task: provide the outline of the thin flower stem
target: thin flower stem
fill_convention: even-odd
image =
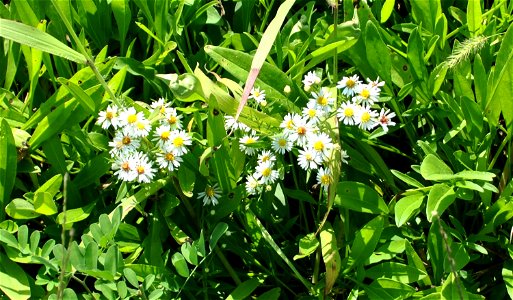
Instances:
[[[56,2],[58,0],[51,0],[53,5],[55,9],[58,13],[66,27],[69,33],[76,44],[80,52],[84,55],[85,59],[84,63],[90,67],[97,78],[106,91],[109,95],[112,101],[116,106],[121,107],[121,104],[100,73],[96,67],[93,59],[86,50],[84,46],[74,31],[72,26],[70,22],[60,7]]]

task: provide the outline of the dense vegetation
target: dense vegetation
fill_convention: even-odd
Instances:
[[[511,178],[513,163],[513,1],[462,0],[345,0],[341,1],[199,0],[13,0],[0,6],[0,71],[0,122],[0,298],[19,299],[293,299],[297,298],[378,299],[502,299],[513,296],[513,182]]]

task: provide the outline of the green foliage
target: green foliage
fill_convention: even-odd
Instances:
[[[12,299],[220,299],[344,298],[353,299],[500,299],[513,296],[513,249],[510,244],[513,213],[513,28],[512,1],[362,0],[324,3],[311,1],[177,1],[114,0],[52,1],[14,0],[0,6],[0,106],[0,295]],[[322,129],[336,146],[328,159],[332,171],[328,189],[316,178],[317,170],[304,171],[298,164],[299,147],[276,160],[278,181],[255,194],[248,192],[248,178],[258,159],[248,154],[238,132],[225,127],[225,117],[240,115],[239,121],[262,137],[249,148],[268,150],[287,113],[300,113],[317,87],[325,87],[339,103],[345,97],[336,86],[341,78],[357,75],[384,83],[378,99],[393,111],[397,125],[365,131],[338,121],[333,113]],[[176,110],[192,143],[174,171],[158,170],[149,183],[119,180],[111,153],[115,130],[102,128],[97,115],[112,106],[134,108],[148,119],[153,133],[163,118],[150,104],[161,97]],[[254,86],[266,92],[265,106],[248,98]],[[141,140],[141,147],[149,152],[157,150],[154,134]],[[301,81],[309,71],[323,79],[312,88]],[[210,187],[217,198],[207,198]]]

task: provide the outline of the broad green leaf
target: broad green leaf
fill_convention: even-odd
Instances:
[[[11,299],[18,299],[22,300],[26,299],[30,299],[31,295],[31,291],[28,277],[24,270],[17,264],[12,261],[6,256],[2,253],[0,253],[0,289],[5,295]]]
[[[113,245],[108,248],[108,249],[105,255],[104,269],[109,272],[115,277],[117,273],[118,269],[124,268],[123,267],[123,262],[121,254],[117,245]]]
[[[123,272],[124,276],[131,285],[136,288],[139,288],[139,282],[137,278],[136,272],[130,268],[124,268]]]
[[[415,79],[422,82],[428,78],[428,74],[425,62],[424,61],[424,48],[421,36],[417,27],[411,33],[408,42],[408,46],[407,53],[408,61],[413,71],[412,73]]]
[[[509,260],[504,263],[504,265],[502,271],[502,277],[508,293],[509,297],[513,299],[513,260]]]
[[[258,278],[252,278],[238,285],[236,289],[232,291],[232,293],[225,299],[228,300],[240,300],[247,299],[253,292],[257,287],[263,283],[263,280]]]
[[[57,173],[64,174],[68,171],[67,168],[66,161],[62,147],[63,147],[63,143],[61,141],[57,136],[53,136],[46,140],[42,145],[43,151],[46,157],[48,163],[52,165],[52,167],[56,169]]]
[[[15,219],[32,219],[37,217],[41,214],[38,214],[35,210],[33,205],[29,202],[23,199],[15,198],[17,199],[12,200],[5,208],[6,214]]]
[[[173,265],[180,276],[184,277],[188,277],[190,273],[185,259],[181,253],[177,252],[172,256],[171,260]]]
[[[384,224],[384,220],[382,216],[378,216],[373,219],[363,226],[363,228],[356,232],[355,238],[351,247],[350,254],[350,262],[351,266],[355,266],[362,265],[374,251],[379,241]]]
[[[380,16],[380,21],[381,23],[385,23],[391,15],[394,9],[395,4],[395,0],[385,0],[385,2],[381,10]]]
[[[475,92],[476,100],[480,107],[483,114],[486,105],[487,93],[487,84],[488,76],[485,69],[481,56],[477,53],[474,58],[473,68],[473,72]]]
[[[399,171],[395,170],[392,169],[391,172],[393,175],[409,185],[414,186],[412,187],[421,188],[425,186],[419,182],[419,181],[408,175]]]
[[[453,188],[445,184],[435,184],[431,189],[429,193],[426,208],[426,214],[429,221],[432,222],[434,216],[441,216],[445,210],[453,203],[456,198],[456,194]]]
[[[361,212],[378,214],[383,213],[388,213],[389,211],[387,205],[375,190],[362,183],[345,181],[346,182],[340,182],[337,187],[337,193],[333,204],[356,211]]]
[[[467,292],[464,285],[462,284],[461,280],[456,280],[454,273],[450,273],[448,277],[444,282],[443,287],[442,285],[441,295],[443,299],[469,299]]]
[[[483,20],[482,18],[482,14],[480,0],[468,0],[467,9],[467,20],[468,28],[470,32],[472,37],[476,36],[480,33]]]
[[[280,296],[281,292],[281,289],[279,288],[274,288],[260,295],[257,299],[258,300],[278,300]]]
[[[421,164],[420,169],[421,175],[427,180],[435,180],[446,179],[449,175],[453,175],[453,173],[449,166],[448,166],[440,159],[434,155],[428,154],[424,159]]]
[[[56,222],[61,225],[70,225],[76,222],[82,221],[88,217],[95,207],[96,205],[96,201],[93,201],[84,207],[66,210],[66,212],[61,212],[57,217]]]
[[[79,189],[98,182],[100,178],[106,174],[110,170],[111,164],[109,160],[110,156],[108,152],[103,152],[90,160],[84,165],[82,167],[79,173],[74,177],[73,182],[74,186]]]
[[[4,220],[4,208],[11,196],[10,197],[14,185],[17,173],[17,151],[11,129],[7,121],[3,117],[0,121],[0,222]]]
[[[84,255],[84,265],[85,269],[91,270],[95,270],[97,269],[98,257],[98,245],[94,242],[91,241],[86,247]]]
[[[299,242],[299,254],[296,255],[292,258],[295,260],[306,257],[313,253],[319,246],[320,244],[314,233],[311,233],[301,238]]]
[[[220,222],[222,223],[218,223],[213,230],[210,237],[209,247],[211,251],[213,251],[219,239],[225,234],[228,229],[228,225],[226,223]]]
[[[38,125],[28,143],[31,148],[36,149],[45,141],[52,136],[61,132],[65,128],[71,125],[69,121],[71,115],[74,110],[79,106],[79,102],[77,100],[73,99],[59,106],[53,111],[43,118]]]
[[[419,193],[417,194],[410,195],[400,199],[396,204],[394,208],[395,216],[395,222],[398,227],[400,227],[407,222],[408,222],[411,217],[415,214],[419,212],[425,196],[424,194]]]
[[[370,278],[375,279],[383,277],[398,281],[402,283],[411,283],[416,282],[427,276],[425,272],[420,270],[415,267],[410,266],[403,264],[395,262],[383,262],[383,263],[376,265],[365,271],[365,275]]]
[[[442,11],[441,8],[441,2],[438,0],[411,0],[410,3],[413,15],[414,20],[416,20],[416,24],[422,23],[423,27],[429,31],[434,33],[434,28],[436,21],[439,17]]]
[[[398,281],[386,278],[378,278],[369,286],[376,288],[376,290],[383,290],[394,299],[408,299],[414,294],[416,290],[412,287],[408,285]]]
[[[65,88],[69,90],[72,95],[80,102],[81,106],[87,113],[92,114],[96,113],[96,110],[95,103],[91,97],[79,86],[70,81],[63,78],[59,78],[58,80]]]
[[[330,294],[333,287],[339,274],[341,267],[341,258],[338,250],[335,232],[329,223],[327,222],[320,233],[321,246],[322,256],[325,266],[326,271],[325,275],[325,279],[326,283],[324,290],[324,294],[326,295]]]
[[[501,46],[497,55],[494,72],[490,75],[492,80],[489,84],[487,103],[485,113],[492,124],[497,126],[501,110],[506,122],[506,127],[509,131],[511,135],[513,128],[513,46],[513,25],[510,25],[504,37],[503,37]]]
[[[444,224],[443,220],[438,219],[434,222],[432,222],[428,235],[428,242],[427,247],[433,274],[433,284],[437,285],[441,283],[442,278],[444,271],[444,263],[446,255],[446,243],[452,244],[452,239],[450,235],[447,236],[447,240],[442,237],[441,228],[442,224]]]
[[[17,231],[18,230],[18,226],[17,223],[12,220],[5,220],[2,222],[0,222],[0,230],[4,230],[10,233],[13,233]],[[1,238],[1,234],[0,236]]]
[[[119,40],[121,44],[121,54],[123,54],[125,50],[125,40],[131,20],[131,13],[130,4],[128,0],[113,0],[111,3],[112,11],[115,19],[118,26],[119,31]]]
[[[55,203],[51,194],[47,192],[36,192],[34,195],[34,206],[35,212],[44,215],[52,215],[57,213],[58,211],[57,207]]]
[[[60,56],[69,60],[82,64],[86,63],[86,58],[78,52],[67,46],[52,36],[33,27],[12,20],[0,19],[0,29],[1,27],[0,36],[18,43],[44,51],[54,55]]]
[[[374,264],[380,262],[384,260],[389,260],[404,252],[405,250],[405,246],[406,240],[402,239],[397,240],[393,240],[384,244],[374,251],[373,253],[366,262],[365,265]]]
[[[405,241],[405,250],[407,257],[408,261],[408,265],[414,267],[423,272],[427,274],[426,268],[425,267],[424,262],[417,253],[409,241]],[[431,281],[429,276],[427,276],[420,281],[422,281],[424,285],[431,285]]]
[[[483,215],[483,221],[484,225],[481,230],[479,234],[486,234],[495,231],[496,227],[508,221],[513,218],[513,197],[505,197],[499,199],[494,203],[492,207],[488,208]]]
[[[181,252],[188,263],[194,265],[198,265],[198,258],[196,246],[192,244],[188,243],[184,243],[181,247]]]
[[[451,255],[452,261],[450,261],[448,256],[445,257],[444,264],[444,268],[447,273],[451,272],[453,270],[457,272],[464,268],[470,261],[470,256],[467,250],[465,245],[461,243],[453,242],[450,246],[451,251]]]
[[[372,67],[381,78],[386,82],[391,82],[391,68],[392,66],[390,52],[386,45],[383,41],[381,37],[378,29],[370,19],[366,25],[365,40],[366,52],[367,58]]]

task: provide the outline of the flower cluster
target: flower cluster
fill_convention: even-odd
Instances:
[[[140,183],[149,183],[154,177],[157,171],[156,164],[161,170],[174,171],[179,167],[182,161],[181,156],[188,152],[188,147],[192,144],[191,135],[182,129],[182,116],[162,98],[152,103],[148,119],[142,111],[137,111],[135,107],[118,107],[110,105],[106,110],[99,113],[97,124],[106,130],[112,127],[114,131],[114,138],[109,142],[111,159],[113,159],[112,168],[119,180],[129,182],[136,181]]]
[[[280,132],[270,138],[271,151],[261,146],[266,137],[261,137],[253,130],[229,116],[225,116],[225,127],[240,133],[239,147],[247,156],[258,156],[256,168],[246,176],[246,191],[250,194],[258,194],[265,190],[271,190],[273,185],[280,175],[280,171],[276,163],[276,155],[282,155],[293,150],[297,157],[297,164],[306,171],[317,171],[317,182],[326,190],[333,181],[333,173],[329,166],[334,157],[336,143],[330,135],[328,120],[333,117],[344,125],[357,126],[364,130],[371,130],[380,124],[386,133],[389,126],[396,125],[391,119],[396,115],[383,107],[379,113],[373,109],[379,101],[380,91],[385,82],[367,80],[367,83],[362,83],[357,75],[346,77],[337,83],[337,88],[341,90],[339,99],[341,104],[337,106],[337,98],[333,94],[335,90],[320,86],[321,80],[314,72],[310,72],[304,76],[303,82],[305,90],[310,92],[309,100],[300,113],[293,112],[286,114],[280,125]],[[254,100],[262,106],[261,101],[265,101],[265,91],[254,88],[249,98]],[[340,159],[347,164],[348,155],[344,150],[340,150]]]

